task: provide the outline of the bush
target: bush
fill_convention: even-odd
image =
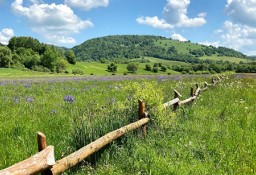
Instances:
[[[152,67],[148,64],[145,65],[145,70],[150,71],[152,70]]]
[[[161,67],[161,71],[166,72],[167,68],[166,66],[162,65]]]
[[[76,75],[77,74],[84,75],[84,72],[80,69],[73,69],[72,72],[72,74]]]
[[[157,73],[159,70],[159,68],[157,67],[153,67],[152,71],[155,73]]]
[[[137,65],[134,63],[130,63],[127,65],[127,69],[129,72],[136,73],[137,69]]]
[[[115,63],[110,63],[107,68],[109,72],[111,72],[115,73],[117,70],[117,64]]]

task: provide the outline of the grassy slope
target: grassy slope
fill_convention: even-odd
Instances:
[[[246,59],[239,58],[233,57],[221,56],[214,55],[210,56],[206,56],[200,57],[201,60],[205,60],[209,59],[207,60],[221,61],[221,60],[223,61],[227,61],[231,62],[238,63],[241,61],[247,63],[245,62],[250,62],[250,60]]]
[[[188,42],[182,42],[174,40],[160,40],[154,43],[158,46],[165,47],[163,48],[168,49],[168,47],[173,46],[177,49],[178,53],[188,54],[189,52],[189,50],[195,50],[200,49],[204,47],[203,45],[196,44]],[[210,60],[219,61],[223,60],[224,61],[228,61],[236,63],[238,63],[241,61],[245,62],[249,62],[251,60],[246,59],[233,57],[221,56],[214,55],[210,56],[206,56],[206,55],[202,57],[199,58],[203,60],[209,59]]]
[[[173,46],[177,49],[178,53],[188,54],[189,53],[189,49],[193,50],[200,49],[204,46],[188,42],[182,42],[174,40],[160,40],[154,43],[158,46],[165,47],[163,48],[167,49],[171,46]]]

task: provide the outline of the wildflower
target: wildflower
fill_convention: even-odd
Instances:
[[[13,98],[14,102],[14,103],[19,104],[20,104],[20,100],[16,97]]]
[[[56,112],[55,108],[54,110],[53,108],[51,111],[50,109],[50,114],[55,114]]]
[[[26,88],[30,88],[31,86],[32,85],[28,83],[24,83],[23,86]]]
[[[116,99],[114,96],[111,100],[113,104],[116,100]]]
[[[71,102],[69,103],[73,103],[75,99],[74,98],[72,95],[68,95],[64,97],[64,101]]]
[[[34,101],[35,100],[31,97],[27,96],[26,95],[25,100],[30,103]]]

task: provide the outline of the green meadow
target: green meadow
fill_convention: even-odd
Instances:
[[[41,130],[47,137],[48,145],[54,145],[56,161],[105,134],[129,123],[138,120],[138,99],[142,99],[146,104],[146,109],[152,117],[149,126],[148,135],[144,138],[139,131],[132,132],[91,156],[76,167],[64,173],[67,174],[160,174],[255,174],[256,168],[255,158],[256,154],[256,120],[255,116],[256,110],[255,100],[256,96],[256,83],[255,74],[250,76],[242,75],[229,75],[228,79],[224,79],[218,84],[201,93],[200,97],[193,104],[181,107],[174,113],[171,108],[163,111],[162,104],[172,99],[174,88],[182,94],[182,100],[189,97],[190,87],[198,83],[202,86],[206,80],[209,84],[212,77],[206,76],[198,76],[178,75],[149,77],[142,76],[125,79],[121,76],[112,79],[104,77],[87,80],[77,78],[65,79],[41,79],[4,81],[0,81],[0,139],[0,170],[27,158],[37,152],[36,133]]]
[[[223,62],[227,61],[235,63],[239,63],[241,62],[248,63],[251,61],[247,59],[237,58],[238,57],[233,57],[221,56],[213,55],[211,56],[203,56],[199,58],[202,60],[206,60],[219,61],[223,61]]]

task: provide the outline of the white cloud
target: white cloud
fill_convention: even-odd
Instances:
[[[140,17],[135,20],[140,24],[144,24],[149,25],[156,28],[165,29],[169,29],[174,27],[169,24],[164,21],[166,20],[160,19],[159,20],[157,16],[153,16],[155,17]]]
[[[250,54],[251,51],[255,50],[256,40],[256,28],[253,28],[253,27],[241,24],[236,24],[230,21],[225,21],[224,23],[222,32],[220,34],[221,38],[223,42],[222,45],[233,48],[233,49],[238,50],[244,53],[249,54]]]
[[[175,40],[184,41],[189,41],[181,35],[176,33],[175,33],[171,35],[171,38]]]
[[[210,46],[219,47],[220,45],[220,41],[213,42],[205,41],[206,42],[201,42],[198,44],[207,45],[205,46]]]
[[[64,44],[64,40],[60,38],[69,38],[66,43],[69,44],[70,42],[70,35],[77,33],[86,28],[94,26],[92,22],[88,20],[82,20],[77,16],[74,13],[71,8],[66,5],[61,4],[57,5],[55,3],[49,4],[37,4],[40,2],[35,0],[31,1],[34,2],[32,5],[27,7],[23,6],[23,0],[15,0],[11,6],[13,11],[17,14],[26,17],[32,30],[33,31],[39,33],[50,40],[50,42],[57,44],[59,43]],[[59,36],[57,38],[54,36]]]
[[[220,36],[221,41],[221,45],[235,49],[249,55],[254,54],[256,53],[255,49],[256,41],[256,17],[254,14],[256,11],[256,0],[227,0],[227,4],[225,6],[226,13],[230,18],[230,20],[225,21],[222,28],[215,31],[216,34]]]
[[[190,0],[167,0],[167,3],[164,8],[163,13],[163,19],[159,19],[157,16],[153,17],[143,17],[137,18],[137,22],[141,24],[144,24],[152,26],[158,28],[166,29],[176,27],[198,27],[204,25],[206,22],[205,18],[207,14],[203,12],[198,14],[196,18],[191,18],[187,16],[187,10],[190,3]]]
[[[75,44],[76,42],[76,40],[74,38],[70,37],[55,35],[45,35],[46,38],[51,41],[58,41],[59,44]]]
[[[8,43],[10,38],[14,36],[14,32],[13,29],[9,28],[5,28],[1,30],[0,33],[0,43],[7,45]]]
[[[65,4],[66,4],[71,7],[74,7],[86,10],[89,10],[93,8],[100,7],[104,7],[108,6],[109,2],[109,0],[65,0]]]
[[[196,27],[201,26],[206,23],[205,17],[206,15],[206,13],[200,13],[199,12],[198,17],[193,18],[189,18],[187,15],[187,10],[190,3],[190,0],[168,0],[166,5],[164,8],[163,14],[165,18],[165,19],[169,24],[174,25],[178,27]]]
[[[255,16],[256,8],[256,1],[254,0],[228,0],[226,6],[226,11],[227,15],[229,15],[233,21],[233,22],[242,24],[254,27],[256,27],[256,14]]]

